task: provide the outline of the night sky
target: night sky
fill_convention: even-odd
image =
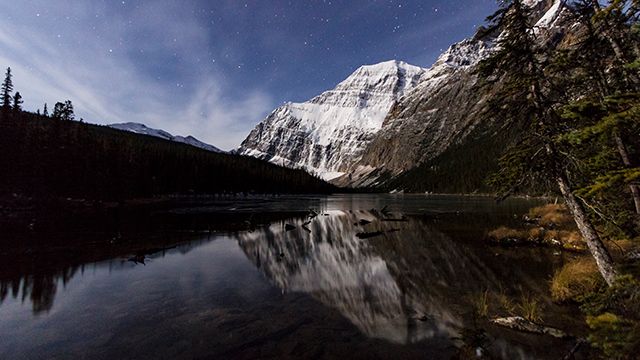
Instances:
[[[0,68],[12,67],[14,88],[24,97],[24,109],[31,111],[42,110],[46,102],[50,111],[56,102],[69,99],[73,102],[77,119],[99,124],[138,122],[179,135],[191,135],[226,150],[237,147],[253,127],[273,110],[288,101],[303,102],[333,87],[360,66],[395,59],[428,68],[435,62],[439,54],[452,44],[472,36],[487,16],[497,9],[496,0],[426,0],[418,1],[360,0],[354,1],[304,0],[295,1],[179,0],[23,0],[4,3],[0,15]]]

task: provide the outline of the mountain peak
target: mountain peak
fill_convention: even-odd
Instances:
[[[408,63],[398,60],[390,60],[383,62],[379,63],[370,65],[364,65],[359,68],[352,76],[358,74],[359,71],[380,72],[385,72],[401,70],[406,71],[415,71],[413,72],[425,71],[422,68],[408,64]]]
[[[239,153],[258,157],[281,165],[304,168],[308,171],[321,175],[326,179],[336,176],[360,155],[368,139],[381,128],[385,117],[395,102],[408,91],[417,85],[426,69],[395,60],[362,66],[334,88],[304,103],[288,103],[275,111],[253,130],[238,149]]]

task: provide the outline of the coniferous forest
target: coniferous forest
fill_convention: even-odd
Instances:
[[[0,196],[16,194],[41,198],[59,197],[110,200],[120,200],[177,194],[192,195],[234,193],[326,193],[336,191],[336,188],[301,170],[286,169],[254,158],[208,151],[187,145],[153,137],[75,121],[71,101],[57,104],[52,115],[24,112],[19,105],[21,100],[18,93],[12,96],[6,96],[0,119],[0,183]],[[3,86],[4,95],[10,95],[11,87]],[[10,69],[4,84],[11,84]],[[12,98],[16,99],[15,104],[11,104]]]

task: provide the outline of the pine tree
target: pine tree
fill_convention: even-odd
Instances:
[[[72,104],[71,100],[66,100],[64,104],[63,113],[63,120],[71,121],[75,119],[74,108]]]
[[[65,104],[61,102],[57,102],[54,107],[53,113],[52,114],[52,118],[56,119],[57,120],[62,120],[63,118]]]
[[[3,81],[1,88],[2,94],[1,93],[2,99],[2,107],[4,114],[8,114],[11,107],[12,97],[11,92],[12,94],[13,89],[11,69],[9,66],[6,71],[4,83]]]
[[[553,92],[558,88],[552,83],[553,79],[545,71],[551,58],[550,47],[538,38],[534,27],[531,9],[521,0],[503,0],[499,10],[488,18],[494,28],[501,28],[504,32],[498,40],[498,51],[480,64],[477,71],[484,85],[492,93],[485,116],[503,121],[506,126],[521,126],[524,130],[517,145],[506,154],[500,161],[501,168],[490,181],[504,196],[542,183],[550,188],[554,187],[560,191],[606,282],[612,284],[616,274],[613,261],[590,221],[582,204],[575,196],[569,174],[571,162],[562,157],[556,146],[555,138],[568,130],[557,112],[558,99],[566,98],[561,94]]]
[[[49,115],[47,104],[46,102],[44,105],[43,114],[43,116],[48,117]]]

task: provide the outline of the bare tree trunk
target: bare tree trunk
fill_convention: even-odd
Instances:
[[[556,161],[554,168],[555,175],[557,183],[564,198],[566,203],[569,208],[579,230],[587,244],[590,251],[595,260],[601,274],[607,283],[611,285],[617,275],[612,257],[604,246],[595,229],[587,217],[586,211],[573,193],[569,181],[564,171]],[[548,154],[555,158],[555,152],[551,145],[547,143],[546,148]]]
[[[620,135],[615,133],[615,140],[624,165],[628,168],[631,168],[632,166],[629,156],[624,143]],[[635,205],[636,210],[636,214],[640,214],[640,191],[638,186],[634,184],[630,184],[629,186],[632,194]]]

